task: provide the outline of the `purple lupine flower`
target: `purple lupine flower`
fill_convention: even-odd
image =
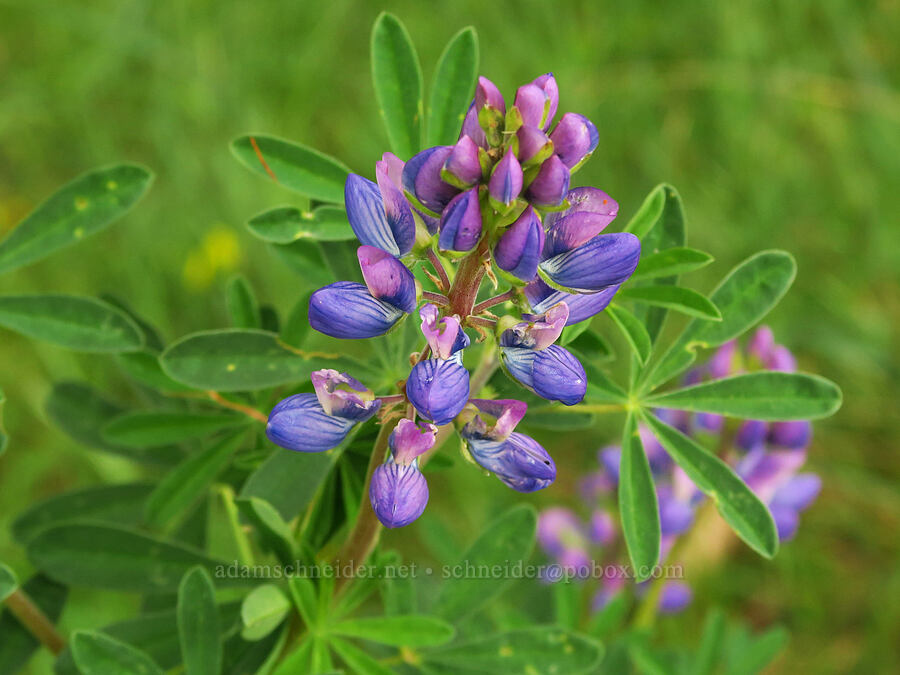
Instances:
[[[489,194],[494,203],[508,208],[518,197],[523,187],[523,174],[521,166],[510,148],[495,166],[488,184]]]
[[[766,364],[775,346],[774,334],[769,326],[761,326],[753,334],[749,342],[747,350],[750,357],[756,360],[757,365],[762,366]]]
[[[614,484],[618,484],[620,472],[621,456],[621,448],[618,446],[606,446],[598,451],[597,457],[599,462]]]
[[[604,510],[597,509],[592,513],[590,521],[590,537],[593,542],[601,546],[607,546],[613,543],[617,533],[617,530],[614,519],[610,513]]]
[[[685,583],[673,581],[669,581],[664,584],[659,601],[659,611],[662,613],[671,614],[681,612],[689,606],[693,598],[693,593],[690,587]]]
[[[763,502],[768,502],[779,487],[787,481],[803,464],[805,460],[805,452],[801,450],[792,450],[770,451],[763,447],[747,453],[738,463],[736,467],[736,472]]]
[[[532,207],[528,206],[516,220],[503,232],[493,250],[494,260],[499,268],[507,272],[521,281],[530,281],[535,277],[544,241],[544,229],[539,217]]]
[[[559,91],[557,83],[552,73],[547,73],[540,76],[533,81],[533,84],[541,88],[547,96],[549,100],[549,108],[543,130],[546,131],[550,127],[558,109],[559,99]]]
[[[578,247],[542,261],[539,268],[552,283],[566,290],[582,293],[592,293],[614,285],[620,285],[631,276],[637,266],[640,255],[640,240],[631,233],[600,234]]]
[[[504,484],[519,492],[532,492],[545,488],[555,480],[556,468],[552,459],[543,447],[534,439],[519,432],[512,432],[506,440],[499,441],[476,439],[467,439],[469,451],[474,460],[485,469],[498,477]]]
[[[735,439],[735,445],[740,449],[747,452],[760,448],[765,441],[768,428],[768,424],[764,421],[758,420],[744,420],[738,429]]]
[[[567,167],[572,169],[582,164],[596,148],[599,142],[599,135],[596,128],[592,122],[584,116],[576,113],[565,113],[550,135],[556,153]]]
[[[389,461],[376,468],[370,483],[370,501],[378,519],[385,527],[392,528],[404,527],[421,516],[427,504],[429,493],[427,483],[424,476],[415,464],[407,465]]]
[[[395,256],[401,256],[409,253],[415,240],[415,224],[411,209],[398,185],[391,178],[392,173],[396,177],[398,159],[386,152],[385,159],[376,163],[376,174],[377,184],[356,174],[349,174],[345,186],[345,202],[348,219],[355,234],[362,244],[377,247]]]
[[[694,510],[689,503],[677,498],[671,486],[663,484],[657,487],[657,497],[658,501],[661,532],[662,536],[679,535],[687,531],[693,523],[694,515]]]
[[[446,360],[436,358],[426,359],[416,364],[412,369],[406,383],[406,396],[420,415],[438,425],[449,424],[465,407],[469,394],[469,374],[458,355]]]
[[[377,411],[381,404],[367,388],[349,375],[332,370],[315,371],[311,376],[316,390],[316,394],[302,393],[291,396],[278,403],[270,413],[266,428],[266,435],[273,443],[287,449],[304,452],[321,452],[338,446],[346,437],[355,424],[366,421]]]
[[[525,196],[528,201],[538,207],[555,207],[561,205],[569,189],[570,181],[570,171],[555,154],[543,162],[537,175],[527,188]]]
[[[797,367],[796,360],[791,351],[787,348],[781,345],[775,345],[771,351],[767,360],[766,365],[769,370],[785,372],[795,372]]]
[[[401,464],[410,464],[420,456],[435,446],[437,430],[435,425],[427,423],[417,423],[408,419],[401,419],[391,434],[388,441],[393,460]]]
[[[482,179],[482,169],[479,157],[479,148],[469,136],[463,135],[453,148],[444,165],[443,169],[451,174],[458,183],[458,187],[467,188],[473,186]]]
[[[521,114],[524,125],[543,129],[549,118],[551,100],[544,88],[534,83],[530,83],[522,86],[517,90],[514,104]]]
[[[465,424],[461,432],[462,437],[500,441],[507,439],[525,415],[527,410],[527,404],[521,401],[512,399],[471,399],[471,403],[477,411]]]
[[[711,413],[697,413],[694,418],[694,423],[697,429],[710,434],[719,434],[723,430],[725,423],[725,419],[722,415]]]
[[[468,346],[470,342],[469,338],[461,328],[459,318],[455,316],[440,317],[440,312],[434,304],[426,303],[420,310],[421,330],[435,358],[442,359],[448,359],[458,351]]]
[[[461,136],[468,136],[479,146],[487,149],[488,145],[484,131],[481,127],[479,120],[479,112],[486,106],[496,109],[501,114],[505,114],[506,106],[502,95],[494,84],[486,78],[479,76],[473,101],[468,110],[462,126]]]
[[[365,284],[372,296],[390,304],[407,314],[414,311],[416,304],[416,285],[415,278],[405,265],[389,253],[376,247],[363,245],[358,248],[357,255]]]
[[[441,213],[451,199],[459,193],[460,189],[447,183],[441,178],[441,172],[453,149],[451,146],[435,146],[418,153],[407,162],[402,173],[402,181],[403,189],[413,196],[422,205],[437,214]]]
[[[724,378],[738,373],[738,365],[737,360],[739,356],[739,352],[737,340],[730,340],[721,345],[714,353],[707,365],[707,369],[711,378],[716,379]]]
[[[530,320],[517,323],[502,333],[500,339],[500,347],[520,347],[535,350],[543,350],[555,343],[560,336],[567,322],[569,313],[568,307],[563,301],[548,309],[544,314],[535,316],[529,315]]]
[[[367,287],[359,283],[347,281],[339,281],[319,289],[312,294],[309,305],[308,319],[312,328],[326,335],[343,339],[359,339],[375,337],[386,333],[403,318],[404,312],[391,304],[374,298]]]
[[[571,250],[587,242],[603,231],[617,217],[619,204],[602,190],[590,187],[580,187],[568,191],[565,198],[569,205],[565,210],[548,214],[545,222],[548,232],[547,240],[543,254],[543,258],[549,258]]]
[[[538,314],[561,302],[565,302],[569,309],[569,316],[566,325],[572,325],[590,318],[602,311],[608,306],[621,285],[614,285],[595,293],[587,294],[578,294],[555,290],[548,285],[540,278],[536,278],[524,287],[523,291],[533,313]]]
[[[482,234],[482,217],[477,187],[461,193],[452,199],[445,208],[441,217],[440,225],[439,246],[442,250],[466,252],[472,250],[477,244]]]
[[[808,446],[810,442],[812,434],[812,425],[810,421],[804,420],[796,420],[798,421],[775,422],[770,425],[768,439],[771,444],[778,446],[793,449],[802,449]]]
[[[518,144],[518,161],[525,167],[540,164],[553,155],[552,143],[549,138],[541,129],[525,124],[516,133]]]

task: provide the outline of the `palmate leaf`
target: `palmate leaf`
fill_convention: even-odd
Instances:
[[[479,49],[477,33],[473,27],[466,27],[451,38],[438,61],[433,79],[428,112],[427,141],[426,146],[451,145],[455,143],[459,135],[462,123],[472,98],[478,71],[479,59]]]
[[[289,244],[300,240],[323,241],[344,241],[355,240],[356,236],[351,227],[345,210],[341,207],[333,206],[321,206],[311,211],[303,211],[295,207],[285,206],[268,210],[250,219],[247,224],[248,229],[256,236],[266,242],[277,244]]]
[[[231,151],[240,162],[253,171],[267,177],[289,189],[317,200],[339,204],[343,203],[345,182],[350,169],[337,160],[306,146],[268,135],[252,134],[236,138],[231,145]]]
[[[715,304],[722,316],[722,321],[693,320],[657,363],[645,373],[646,390],[651,390],[671,379],[693,363],[696,349],[715,347],[742,334],[765,316],[778,302],[791,286],[796,274],[796,263],[791,255],[783,251],[771,250],[755,254],[732,269],[710,296],[710,300]]]
[[[633,414],[629,414],[626,420],[623,436],[618,499],[624,537],[637,581],[642,581],[650,576],[652,567],[658,562],[660,550],[660,523],[658,501],[649,463],[638,433],[637,423]]]
[[[73,636],[71,647],[74,661],[82,675],[108,675],[112,673],[119,675],[163,675],[164,671],[145,652],[102,633],[91,631],[76,631]]]
[[[220,622],[213,583],[207,571],[201,567],[195,567],[186,574],[179,587],[177,605],[177,622],[183,660],[186,675],[220,675],[222,664],[222,647],[220,637]]]
[[[371,56],[373,84],[381,115],[385,124],[391,148],[400,158],[406,160],[419,151],[422,140],[423,102],[423,77],[416,50],[406,29],[398,18],[384,11],[375,21],[371,37]]]
[[[495,565],[506,566],[527,559],[533,548],[536,531],[536,514],[531,506],[517,506],[507,511],[488,525],[477,539],[461,558],[465,568],[472,564],[476,569],[486,564],[489,569]],[[459,619],[475,611],[500,593],[511,580],[491,578],[467,578],[460,575],[449,578],[442,587],[434,608],[434,613],[451,621]]]
[[[616,325],[622,333],[641,365],[646,364],[650,357],[652,346],[649,334],[641,321],[633,314],[626,309],[617,305],[611,304],[606,308],[605,313]]]
[[[743,374],[707,382],[646,398],[647,404],[656,407],[722,414],[734,417],[772,421],[817,419],[831,415],[839,409],[842,397],[840,389],[833,383],[822,377],[807,374],[768,371]]]
[[[481,673],[555,673],[570,675],[595,673],[603,653],[601,645],[586,637],[551,626],[537,626],[468,640],[427,652],[422,655],[425,661],[436,673],[462,675]]]
[[[255,390],[308,380],[310,372],[322,367],[324,363],[338,363],[339,354],[335,353],[334,360],[325,358],[306,359],[283,346],[275,333],[256,330],[226,329],[206,331],[189,335],[173,343],[159,358],[165,373],[177,381],[195,388],[227,392]]]
[[[362,639],[382,644],[400,647],[421,647],[442,645],[452,640],[456,632],[452,625],[437,617],[418,614],[386,616],[347,619],[331,626],[330,631],[338,635]]]
[[[143,334],[137,325],[123,312],[107,303],[94,298],[60,294],[0,295],[0,325],[32,338],[42,340],[77,351],[106,353],[125,352],[139,350],[143,345]]]
[[[668,453],[696,485],[702,491],[713,499],[719,512],[740,538],[763,557],[772,558],[778,550],[778,538],[774,522],[768,509],[727,464],[678,430],[666,424],[651,414],[643,414],[643,419]]]
[[[36,261],[102,230],[129,210],[148,189],[153,179],[152,173],[144,167],[133,164],[121,164],[93,170],[78,177],[63,187],[29,214],[0,245],[0,274]]]

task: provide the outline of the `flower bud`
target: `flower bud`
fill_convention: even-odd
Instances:
[[[439,240],[439,246],[442,250],[463,252],[472,250],[477,244],[482,235],[482,218],[477,186],[454,197],[445,208],[441,217]]]
[[[480,466],[493,473],[506,485],[520,492],[532,492],[547,487],[556,478],[556,468],[552,459],[543,447],[530,437],[514,431],[505,441],[467,439],[469,451],[472,457]]]
[[[399,464],[409,465],[417,458],[432,448],[435,444],[437,429],[436,425],[425,423],[416,423],[409,419],[401,419],[389,437],[389,446],[392,452],[393,461]]]
[[[571,292],[584,293],[592,293],[610,286],[621,284],[629,278],[636,268],[640,255],[641,241],[631,233],[600,234],[575,249],[554,256],[545,260],[540,264],[540,268],[553,283]],[[545,250],[548,243],[545,239]]]
[[[808,446],[812,435],[812,425],[810,421],[802,420],[797,421],[777,422],[771,424],[769,431],[769,439],[772,444],[782,447],[794,449],[802,449]]]
[[[547,96],[549,100],[549,108],[546,121],[543,127],[545,131],[549,128],[556,113],[558,108],[559,98],[559,91],[557,83],[552,73],[547,73],[535,79],[533,83],[541,88]]]
[[[507,272],[518,279],[526,282],[532,280],[537,273],[537,269],[544,243],[544,230],[539,217],[532,207],[528,206],[516,220],[502,234],[493,251],[494,260],[499,268]]]
[[[570,171],[555,154],[544,161],[537,175],[526,190],[526,199],[532,204],[539,207],[556,207],[563,203],[570,184]]]
[[[488,106],[495,108],[505,115],[506,107],[505,101],[501,93],[494,83],[483,76],[479,76],[475,94],[474,103],[478,109]]]
[[[482,169],[479,157],[479,148],[470,137],[464,135],[459,140],[450,153],[443,167],[445,179],[448,172],[453,180],[444,182],[452,182],[461,189],[467,189],[481,180],[482,174]]]
[[[439,426],[450,423],[465,407],[469,394],[469,373],[461,363],[461,359],[457,356],[449,360],[435,359],[427,359],[419,362],[412,369],[406,383],[406,396],[421,416]]]
[[[519,128],[516,134],[518,145],[518,151],[517,156],[521,164],[525,167],[540,164],[553,155],[553,145],[549,138],[543,131],[536,127],[526,125]]]
[[[402,310],[389,303],[373,297],[367,287],[359,283],[347,281],[339,281],[319,289],[312,294],[309,305],[308,319],[312,328],[326,335],[344,339],[359,339],[375,337],[386,333],[405,315]]]
[[[388,303],[406,313],[411,313],[416,307],[416,285],[415,278],[407,267],[395,257],[381,249],[371,246],[359,246],[357,253],[362,273],[366,286],[373,297]]]
[[[599,136],[596,128],[591,121],[582,115],[572,112],[564,114],[550,136],[554,144],[554,150],[565,165],[571,169],[578,167],[594,150],[598,146]]]
[[[294,395],[279,402],[271,411],[266,426],[266,436],[275,444],[290,450],[305,452],[320,452],[339,446],[356,423],[364,421],[373,415],[382,403],[377,400],[362,401],[355,404],[347,398],[338,403],[338,408],[349,416],[327,413],[315,394],[304,393]]]
[[[545,311],[555,304],[565,302],[569,309],[568,326],[590,318],[594,316],[605,309],[619,289],[619,285],[614,285],[590,294],[575,294],[553,289],[538,277],[533,280],[523,288],[524,294],[533,312],[540,313]]]
[[[516,93],[514,105],[520,112],[525,125],[543,129],[549,117],[551,101],[544,89],[533,83],[520,86]]]
[[[440,214],[453,197],[458,194],[459,189],[443,181],[441,177],[442,170],[452,151],[452,146],[436,146],[427,149],[413,156],[405,165],[402,174],[403,189],[412,195],[423,206],[435,213]]]
[[[370,499],[372,507],[379,520],[385,527],[392,528],[403,527],[411,523],[421,516],[427,504],[429,494],[426,479],[415,464],[399,464],[389,460],[376,468],[372,476],[370,487]]]
[[[457,315],[440,318],[438,307],[428,302],[420,310],[421,330],[424,335],[434,357],[440,359],[449,359],[453,354],[469,345],[470,341],[468,337],[461,328]]]
[[[324,412],[329,415],[341,417],[352,420],[363,421],[369,418],[380,405],[370,390],[357,380],[346,373],[341,373],[332,369],[322,369],[311,373],[310,378],[314,388],[316,397]]]
[[[618,203],[601,190],[587,187],[573,189],[567,193],[566,198],[570,205],[565,211],[548,213],[545,223],[547,234],[543,255],[544,259],[575,249],[598,235],[616,218],[618,211]]]
[[[511,149],[507,149],[506,154],[495,166],[489,182],[489,192],[491,199],[499,205],[507,207],[513,203],[521,192],[523,185],[523,172],[519,163]]]
[[[348,219],[355,234],[362,244],[377,247],[395,256],[405,255],[411,250],[415,237],[415,224],[409,204],[400,190],[388,177],[388,163],[382,161],[375,164],[378,184],[355,174],[349,174],[345,184],[345,203]]]
[[[500,337],[499,343],[501,347],[521,347],[534,350],[543,350],[555,343],[561,334],[566,324],[569,313],[568,308],[565,302],[559,302],[542,315],[528,315],[529,320],[521,322],[504,331]]]
[[[517,347],[500,347],[501,360],[508,373],[523,386],[539,396],[552,401],[560,401],[566,405],[574,405],[582,401],[586,392],[587,378],[583,367],[576,357],[564,348],[557,345],[552,345],[540,351]]]

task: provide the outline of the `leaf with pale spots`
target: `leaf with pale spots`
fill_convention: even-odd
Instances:
[[[148,189],[153,179],[152,173],[144,167],[133,164],[121,164],[93,170],[80,176],[60,189],[27,216],[0,245],[0,273],[10,271],[36,261],[102,230],[129,210]]]
[[[356,236],[351,227],[345,210],[341,207],[333,206],[321,206],[311,211],[304,211],[294,207],[279,207],[265,211],[249,220],[246,226],[254,235],[266,242],[277,244],[289,244],[299,240],[328,241],[342,241],[355,240]]]

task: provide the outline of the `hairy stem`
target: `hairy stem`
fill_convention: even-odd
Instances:
[[[482,263],[488,250],[488,242],[486,236],[474,251],[461,261],[454,281],[449,293],[450,307],[451,313],[464,317],[469,316],[472,312],[482,280],[486,271]]]
[[[22,626],[42,644],[46,647],[55,655],[59,654],[65,647],[65,641],[45,614],[22,589],[18,589],[6,598],[5,605]]]
[[[514,299],[516,295],[516,289],[512,288],[505,292],[487,299],[477,304],[473,307],[472,314],[480,314],[489,308],[505,302]]]
[[[439,306],[448,306],[450,303],[449,299],[444,295],[427,291],[423,291],[422,294],[423,299],[429,300],[431,302]]]
[[[451,287],[451,283],[448,275],[440,259],[434,251],[433,249],[429,248],[427,255],[428,255],[428,259],[431,263],[439,277],[441,282],[441,290],[445,292],[449,291]]]

